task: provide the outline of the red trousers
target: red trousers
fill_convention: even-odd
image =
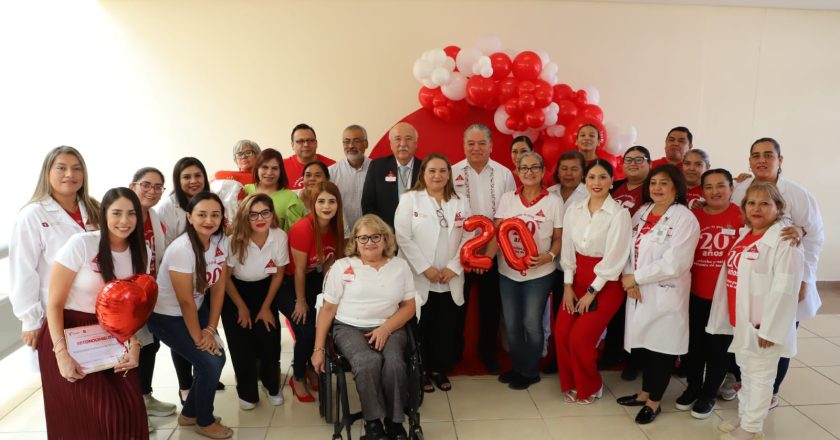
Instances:
[[[561,309],[557,314],[554,331],[557,354],[558,373],[561,384],[561,391],[566,392],[575,389],[579,398],[588,398],[597,392],[602,386],[602,380],[597,367],[597,351],[596,346],[601,335],[625,298],[625,293],[618,281],[609,281],[598,294],[596,310],[579,315],[575,315]],[[602,258],[577,254],[573,288],[576,298],[582,298],[595,277],[594,267]]]

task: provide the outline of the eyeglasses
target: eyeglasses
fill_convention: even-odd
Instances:
[[[362,145],[365,141],[365,139],[355,138],[351,139],[347,138],[344,138],[342,142],[343,146],[354,145]]]
[[[267,209],[258,212],[254,211],[249,211],[248,216],[249,220],[253,221],[259,219],[257,218],[268,219],[272,217],[273,213],[271,210]]]
[[[361,244],[367,244],[369,240],[370,241],[374,243],[377,243],[381,241],[383,237],[383,234],[380,234],[376,233],[378,234],[364,235],[359,235],[355,236],[355,239]]]
[[[448,223],[444,215],[443,207],[436,210],[436,213],[439,221],[439,225],[444,228],[448,228]]]
[[[536,173],[542,170],[544,166],[538,165],[534,165],[529,167],[525,166],[522,166],[518,167],[518,169],[519,173],[524,174],[531,172],[529,173]]]
[[[298,139],[294,141],[296,145],[303,146],[301,145],[310,144],[317,144],[317,139],[313,138],[310,138],[306,139]]]
[[[143,190],[147,191],[151,189],[155,191],[156,192],[162,192],[166,189],[165,188],[162,184],[153,184],[149,182],[145,181],[140,181],[142,182],[134,182],[134,184],[139,185]]]
[[[245,150],[247,151],[243,151],[235,153],[235,158],[239,159],[251,157],[255,155],[255,152],[251,150]]]
[[[624,164],[634,164],[639,165],[649,160],[645,157],[626,157],[622,160]]]

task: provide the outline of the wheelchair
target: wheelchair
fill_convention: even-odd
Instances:
[[[362,411],[351,413],[349,403],[347,373],[351,372],[349,361],[333,344],[331,328],[327,340],[325,358],[325,372],[319,375],[319,412],[326,422],[334,425],[333,440],[352,440],[351,429],[354,422],[363,419]],[[417,336],[418,332],[416,319],[412,318],[405,326],[408,338],[406,346],[406,363],[408,378],[408,400],[405,410],[408,426],[407,432],[410,440],[424,440],[421,426],[419,409],[423,401],[423,372],[420,341]],[[346,437],[343,437],[342,431],[346,431]],[[361,440],[366,438],[362,435]]]

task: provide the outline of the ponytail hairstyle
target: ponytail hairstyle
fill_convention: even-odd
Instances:
[[[233,223],[233,228],[230,234],[230,252],[231,256],[237,257],[240,265],[245,264],[245,258],[247,258],[247,253],[248,245],[251,239],[252,229],[250,223],[250,212],[253,206],[258,203],[262,203],[266,205],[272,214],[270,224],[270,228],[279,228],[279,224],[272,199],[267,195],[263,193],[255,193],[245,197],[239,204]]]
[[[131,256],[131,260],[134,274],[141,274],[146,273],[147,261],[147,255],[142,223],[142,213],[139,198],[132,190],[124,187],[117,187],[107,191],[102,200],[99,215],[104,227],[101,229],[97,260],[101,276],[105,282],[115,280],[114,267],[107,213],[112,204],[121,198],[127,198],[132,204],[137,221],[135,227],[127,239]]]
[[[191,246],[195,256],[195,268],[194,291],[199,292],[204,292],[207,287],[206,271],[207,265],[204,256],[205,251],[197,232],[191,222],[187,222],[186,228],[186,232],[189,238]],[[202,191],[194,196],[189,202],[186,212],[192,215],[193,211],[198,203],[205,200],[214,200],[219,206],[221,217],[219,228],[211,234],[211,239],[215,236],[221,237],[225,234],[224,207],[219,197],[216,194],[209,191]]]

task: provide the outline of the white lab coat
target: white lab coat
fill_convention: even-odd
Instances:
[[[730,352],[754,355],[771,355],[790,358],[796,355],[796,318],[798,294],[804,262],[803,251],[788,241],[781,241],[780,234],[783,224],[778,222],[767,230],[762,238],[754,244],[758,250],[757,258],[751,259],[742,254],[738,266],[738,283],[736,289],[736,325],[734,329],[730,326],[728,298],[726,283],[726,265],[721,270],[717,282],[706,332],[712,334],[733,334],[733,341],[729,348]],[[758,336],[775,344],[771,348],[763,349],[758,347]],[[750,228],[743,228],[739,240],[749,233]],[[760,329],[755,328],[760,323]]]
[[[823,221],[819,207],[813,195],[803,187],[779,175],[776,185],[785,202],[783,221],[789,224],[801,227],[806,231],[806,235],[800,244],[804,253],[804,272],[802,280],[806,285],[806,294],[802,302],[798,303],[796,320],[801,321],[811,319],[816,316],[817,312],[821,306],[821,301],[816,286],[819,257],[825,241]],[[748,187],[753,183],[753,177],[735,185],[732,198],[733,202],[740,205]]]
[[[440,225],[436,212],[438,208],[435,201],[424,189],[420,191],[407,191],[401,197],[395,215],[394,225],[397,243],[399,247],[399,256],[407,260],[414,274],[415,287],[418,294],[418,305],[425,304],[429,294],[430,282],[422,273],[433,265],[440,231]],[[463,245],[473,234],[464,234],[463,221],[471,215],[469,204],[464,197],[454,196],[441,204],[449,226],[449,261],[446,267],[458,274],[448,282],[453,301],[459,306],[465,304],[463,291],[464,279],[460,258],[460,250]]]
[[[180,235],[185,232],[187,223],[186,212],[179,206],[177,198],[174,193],[164,198],[151,210],[155,210],[160,220],[166,226],[165,239],[165,247],[167,247]]]
[[[641,301],[627,297],[625,340],[625,349],[643,348],[660,353],[678,355],[688,353],[689,323],[688,311],[691,282],[691,269],[700,233],[699,225],[694,214],[683,205],[674,204],[665,213],[651,231],[641,237],[638,254],[638,262],[635,261],[635,252],[631,250],[628,267],[623,272],[634,274],[641,293]],[[647,204],[639,209],[633,217],[633,246],[653,205]],[[657,239],[656,228],[667,228],[661,237]]]
[[[11,292],[9,296],[15,316],[22,321],[22,331],[38,330],[44,322],[47,299],[49,279],[52,264],[58,251],[73,235],[84,231],[51,196],[43,200],[29,204],[21,209],[14,224],[10,241],[10,266]],[[79,207],[83,221],[89,231],[97,229],[88,224],[88,214],[83,203],[79,201]]]

